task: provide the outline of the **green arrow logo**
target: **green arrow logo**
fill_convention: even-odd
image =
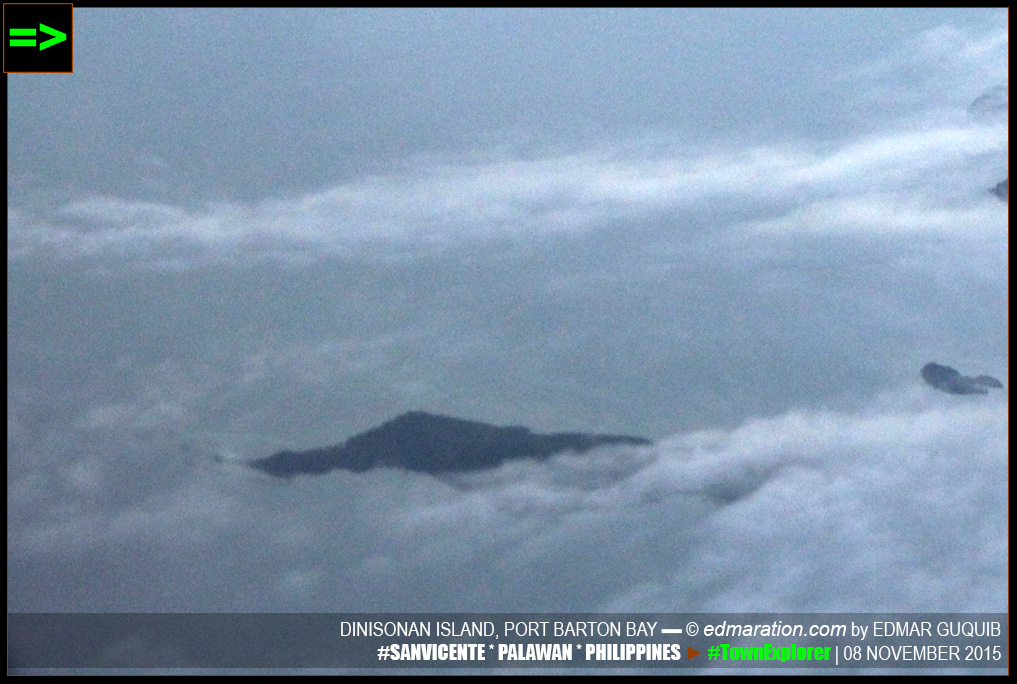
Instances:
[[[36,29],[12,29],[10,31],[10,36],[29,36],[33,38],[12,38],[9,42],[10,47],[35,47],[37,42],[34,38],[36,36]],[[66,40],[66,33],[60,31],[40,23],[39,28],[40,31],[53,37],[38,45],[40,51],[52,46],[60,43]]]
[[[40,30],[45,33],[53,37],[39,45],[40,51],[52,46],[60,43],[66,40],[66,33],[60,31],[52,28],[40,23]]]

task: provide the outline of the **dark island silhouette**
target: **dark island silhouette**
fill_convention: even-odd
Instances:
[[[1003,389],[1003,385],[998,379],[987,375],[981,375],[973,377],[965,376],[955,369],[948,366],[941,365],[931,361],[922,368],[921,375],[925,382],[936,389],[947,393],[959,395],[988,394],[988,388],[994,388]]]
[[[250,466],[276,477],[289,478],[298,475],[322,474],[337,469],[362,472],[378,467],[390,467],[431,474],[494,468],[506,461],[525,458],[546,459],[555,454],[570,451],[581,453],[603,445],[649,445],[651,440],[632,436],[577,433],[536,434],[522,426],[500,427],[480,422],[416,411],[411,411],[356,436],[339,445],[299,452],[285,451],[249,462]]]
[[[1008,203],[1008,178],[1001,181],[989,191],[996,196],[1002,201]]]

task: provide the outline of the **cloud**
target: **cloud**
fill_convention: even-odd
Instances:
[[[520,462],[446,482],[427,476],[389,470],[298,478],[287,485],[204,463],[162,483],[148,497],[104,514],[99,510],[64,518],[56,509],[12,530],[14,609],[205,610],[211,604],[221,610],[354,610],[847,611],[1005,611],[1007,593],[1006,512],[1007,425],[1005,401],[950,406],[927,395],[910,401],[898,393],[894,410],[873,406],[859,413],[801,412],[751,421],[737,428],[677,435],[649,448],[602,449],[587,456],[563,455],[544,462]],[[87,587],[87,597],[54,597],[44,591],[45,567],[61,567],[61,585]],[[150,590],[129,597],[117,584],[128,578]],[[105,550],[129,548],[135,552],[112,561]]]
[[[986,15],[985,26],[962,26],[944,25],[925,31],[906,42],[890,56],[873,60],[843,78],[866,84],[860,92],[867,93],[869,98],[897,111],[923,109],[948,104],[956,109],[964,107],[988,88],[1008,81],[1008,12],[1004,10]],[[860,109],[870,111],[864,102]]]
[[[856,236],[934,236],[938,234],[953,235],[962,239],[991,236],[990,231],[998,225],[999,215],[998,208],[982,203],[962,207],[947,207],[931,199],[877,192],[818,200],[775,219],[760,221],[752,226],[753,230],[776,235],[825,235],[840,234],[845,237]]]
[[[399,258],[465,242],[585,234],[615,220],[641,220],[663,214],[695,214],[706,208],[752,206],[775,221],[805,225],[814,203],[849,202],[853,214],[868,217],[854,229],[884,232],[879,216],[902,192],[914,195],[907,211],[920,217],[955,205],[998,181],[1000,171],[987,168],[983,157],[1005,158],[1006,121],[971,121],[965,110],[976,97],[1007,81],[1008,27],[1005,12],[985,14],[980,25],[936,27],[913,38],[890,54],[858,67],[846,65],[833,82],[853,98],[851,110],[868,120],[862,134],[824,130],[811,140],[797,139],[774,144],[717,142],[692,144],[660,130],[650,139],[608,139],[577,149],[530,153],[525,160],[511,154],[446,157],[424,156],[370,175],[357,176],[318,191],[278,199],[188,206],[111,196],[86,196],[48,210],[26,204],[8,207],[8,262],[38,259],[116,261],[175,269],[206,262],[225,263],[267,259],[301,263],[335,253]],[[168,162],[152,154],[145,165],[160,168]],[[873,111],[872,100],[885,100],[885,108]],[[980,164],[985,180],[974,177]],[[931,221],[933,231],[943,222]]]
[[[705,206],[749,202],[762,208],[784,205],[785,219],[812,228],[823,223],[807,220],[807,214],[832,201],[854,203],[854,230],[879,232],[886,229],[887,196],[919,186],[927,192],[912,198],[910,211],[930,215],[945,211],[939,196],[948,195],[957,169],[970,169],[972,157],[1005,147],[1005,126],[941,127],[928,129],[925,125],[826,146],[755,147],[739,152],[702,150],[697,153],[634,153],[627,149],[523,161],[497,160],[431,164],[417,169],[362,179],[318,193],[248,205],[219,204],[197,209],[108,198],[94,198],[65,205],[50,215],[36,215],[25,209],[9,208],[9,261],[37,258],[96,259],[138,258],[157,265],[176,258],[188,262],[285,258],[315,259],[328,254],[425,252],[463,241],[581,234],[617,220],[636,220],[673,212],[697,212]],[[979,181],[973,180],[965,212],[983,195]],[[936,230],[945,219],[927,220],[909,221],[911,231],[924,225]]]

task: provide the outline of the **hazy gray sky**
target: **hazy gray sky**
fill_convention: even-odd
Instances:
[[[549,147],[580,149],[636,136],[660,137],[684,145],[833,137],[874,128],[873,115],[907,115],[929,95],[920,64],[901,64],[891,102],[874,102],[858,80],[858,67],[896,58],[925,32],[956,25],[987,32],[1006,19],[990,10],[708,10],[664,11],[598,10],[409,11],[345,10],[81,10],[75,13],[75,74],[10,76],[9,158],[17,190],[55,185],[58,189],[188,201],[234,197],[249,200],[327,187],[336,182],[375,173],[423,154],[540,154]],[[960,104],[976,96],[997,73],[966,73],[972,82],[933,94],[936,102]],[[945,44],[943,54],[925,57],[957,59]]]
[[[1008,381],[1008,207],[986,191],[1008,175],[1008,106],[992,116],[970,116],[967,106],[982,93],[1008,84],[1008,15],[1005,10],[711,11],[277,11],[80,9],[75,12],[75,74],[9,77],[8,285],[9,610],[116,611],[588,610],[1001,611],[1007,609],[1007,395],[948,397],[922,384],[918,371],[929,360]],[[412,408],[547,431],[581,430],[644,435],[656,446],[511,465],[450,484],[404,472],[337,473],[283,484],[214,462],[333,444]]]

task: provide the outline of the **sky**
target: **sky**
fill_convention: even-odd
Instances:
[[[1008,381],[1008,208],[986,191],[1008,175],[1008,15],[1006,10],[75,10],[73,75],[8,75],[8,603],[10,611],[463,611],[985,611],[1007,611],[1008,393],[951,397],[922,384],[918,371],[929,360]],[[452,480],[393,470],[338,472],[281,483],[242,466],[276,451],[334,445],[410,409],[541,430],[605,432],[649,437],[655,445],[520,462]],[[992,92],[994,107],[968,108],[977,97]]]

